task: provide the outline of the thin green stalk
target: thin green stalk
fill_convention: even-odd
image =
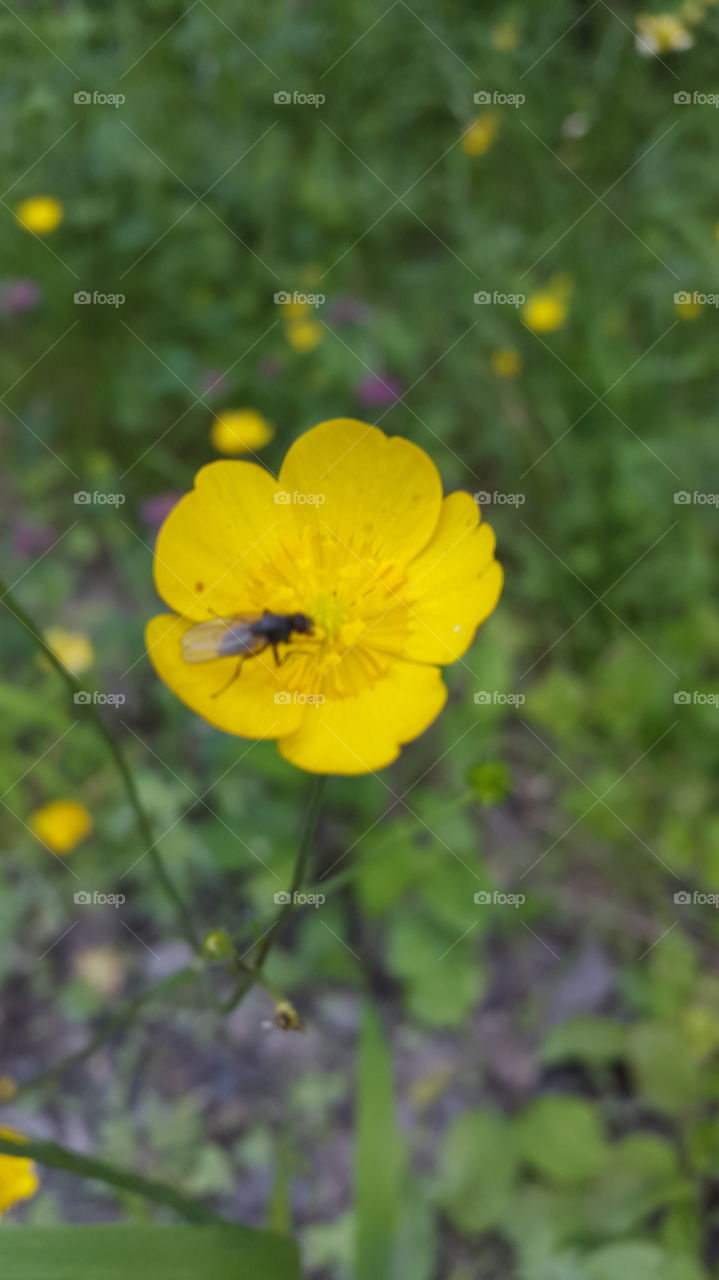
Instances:
[[[187,1221],[200,1224],[232,1225],[228,1220],[215,1213],[199,1201],[185,1195],[168,1184],[148,1179],[116,1166],[108,1162],[85,1156],[51,1142],[29,1140],[20,1142],[0,1137],[0,1155],[19,1156],[31,1159],[44,1166],[59,1169],[77,1176],[93,1179],[139,1196],[170,1208]]]
[[[268,955],[287,918],[295,909],[295,898],[304,885],[327,780],[325,775],[317,775],[312,778],[305,813],[288,899],[280,908],[273,922],[255,948],[255,959],[252,968],[243,977],[224,1008],[228,1012],[238,1004],[253,985],[261,980],[261,974]]]
[[[125,787],[141,835],[155,872],[168,898],[174,906],[183,934],[193,950],[197,950],[199,944],[189,909],[172,879],[156,846],[156,841],[151,823],[140,799],[135,781],[121,748],[100,715],[94,702],[82,702],[81,712],[89,717],[110,754]],[[0,577],[0,600],[32,637],[73,695],[83,692],[79,682],[65,667],[50,647],[30,616],[16,602],[9,588]]]

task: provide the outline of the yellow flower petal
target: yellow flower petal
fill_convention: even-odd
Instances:
[[[95,655],[91,641],[85,632],[71,631],[58,627],[50,627],[44,633],[44,639],[49,647],[67,670],[77,676],[84,672],[93,664]],[[44,667],[50,668],[49,660],[45,655],[41,655],[41,662]]]
[[[355,696],[336,700],[328,699],[323,705],[306,707],[299,727],[294,733],[280,739],[278,746],[281,754],[292,763],[308,772],[350,775],[364,774],[385,767],[398,757],[401,745],[422,733],[442,710],[448,694],[437,667],[398,662],[392,665],[385,677]]]
[[[25,229],[37,235],[49,234],[56,229],[63,219],[64,212],[62,203],[54,197],[44,195],[29,198],[19,203],[14,210],[17,221]]]
[[[267,651],[245,662],[240,676],[219,693],[237,670],[238,660],[234,656],[204,663],[187,663],[182,656],[181,637],[193,622],[170,614],[157,616],[147,624],[145,640],[151,660],[158,674],[184,703],[214,726],[227,732],[256,739],[274,738],[291,732],[300,724],[306,705],[295,699],[287,690],[287,680],[282,667],[276,667],[271,653]]]
[[[495,536],[489,525],[479,523],[479,511],[473,499],[467,493],[454,493],[445,499],[437,532],[428,547],[409,565],[408,584],[402,594],[410,609],[409,631],[404,656],[418,661],[443,664],[453,662],[464,653],[472,642],[477,628],[492,612],[500,596],[503,579],[501,567],[494,558]]]
[[[486,111],[471,124],[462,136],[461,143],[462,148],[467,155],[474,157],[483,155],[492,147],[498,135],[500,126],[498,113],[494,111]]]
[[[315,320],[296,320],[289,323],[286,330],[287,340],[294,350],[304,353],[314,350],[322,340],[324,336],[323,326]]]
[[[34,1195],[40,1186],[33,1162],[24,1156],[11,1156],[2,1154],[0,1158],[0,1216],[17,1203]],[[7,1140],[16,1141],[20,1146],[26,1139],[11,1129],[0,1127],[0,1137]]]
[[[266,581],[275,574],[268,564],[277,547],[278,531],[285,518],[283,506],[275,502],[278,487],[273,475],[253,463],[237,461],[217,461],[202,468],[196,477],[194,490],[179,501],[167,517],[157,539],[154,567],[157,592],[176,613],[201,621],[214,613],[220,616],[259,611],[271,606]]]
[[[280,471],[279,482],[298,527],[329,530],[355,560],[370,556],[402,563],[415,555],[427,542],[437,526],[442,502],[442,483],[434,463],[420,447],[400,437],[390,438],[378,429],[351,419],[334,419],[321,424],[299,438],[289,449]],[[301,501],[308,496],[319,501]]]
[[[49,848],[59,855],[66,855],[73,851],[76,846],[91,833],[93,825],[91,816],[85,806],[74,800],[62,800],[50,802],[33,813],[28,820],[29,829]]]

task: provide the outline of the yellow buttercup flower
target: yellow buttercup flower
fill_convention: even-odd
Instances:
[[[55,230],[62,222],[64,211],[62,203],[54,197],[46,195],[41,195],[26,199],[18,204],[14,210],[17,221],[27,230],[37,235],[46,235]]]
[[[495,26],[490,33],[490,40],[492,47],[496,50],[501,52],[510,51],[517,47],[519,40],[519,32],[515,24],[508,22],[504,22]]]
[[[497,376],[505,378],[515,378],[522,370],[522,361],[519,352],[512,348],[495,349],[491,354],[490,359],[493,370]]]
[[[313,350],[317,347],[324,337],[324,331],[322,326],[319,322],[312,320],[297,320],[291,322],[287,327],[286,332],[287,340],[296,351],[303,353]]]
[[[49,803],[34,812],[30,817],[28,823],[30,829],[46,846],[59,855],[69,854],[92,830],[93,825],[91,816],[86,808],[79,802],[72,800],[58,800]]]
[[[253,451],[261,448],[273,438],[274,430],[268,421],[255,409],[243,409],[241,410],[225,410],[215,418],[211,428],[210,436],[213,447],[219,452],[229,455],[235,455]]]
[[[0,1154],[0,1216],[22,1200],[32,1197],[40,1186],[33,1161],[25,1157]],[[0,1137],[21,1144],[27,1140],[11,1129],[0,1128]]]
[[[551,280],[545,288],[529,296],[522,309],[522,316],[525,324],[537,333],[551,332],[563,327],[567,320],[572,286],[569,277],[559,276]]]
[[[469,127],[462,136],[461,144],[464,151],[469,156],[476,157],[485,154],[495,142],[499,132],[499,117],[497,112],[489,110],[481,114]]]
[[[44,633],[44,639],[51,650],[69,672],[77,676],[91,667],[95,656],[93,646],[86,632],[71,631],[58,627],[50,627]],[[43,667],[49,667],[50,663],[45,655],[39,655]]]
[[[692,47],[694,42],[691,33],[677,15],[669,13],[662,14],[647,14],[637,15],[635,22],[635,45],[638,52],[645,56],[659,56],[670,53],[684,51]]]
[[[223,731],[254,739],[276,739],[282,756],[300,768],[316,773],[359,774],[383,768],[397,758],[401,746],[422,733],[440,712],[448,695],[439,668],[460,658],[499,599],[503,572],[494,557],[495,538],[469,494],[457,492],[443,500],[440,476],[433,462],[419,446],[350,419],[320,423],[291,446],[277,478],[253,463],[220,460],[200,470],[193,489],[168,515],[157,540],[154,570],[157,590],[173,612],[150,620],[145,638],[156,672],[192,710]],[[266,610],[311,624],[280,647],[277,666],[270,648],[254,650],[238,670],[238,657],[193,652],[198,633],[183,646],[183,636],[200,622],[226,637],[221,618],[259,619]]]

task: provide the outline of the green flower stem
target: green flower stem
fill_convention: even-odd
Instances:
[[[59,1169],[77,1176],[93,1179],[127,1192],[133,1193],[174,1210],[178,1215],[187,1221],[199,1224],[232,1225],[228,1220],[219,1216],[200,1202],[183,1194],[167,1184],[142,1177],[108,1162],[85,1156],[51,1142],[29,1140],[20,1142],[0,1137],[0,1154],[31,1159],[44,1166]]]
[[[198,950],[199,942],[189,910],[166,868],[163,860],[156,846],[156,841],[150,820],[141,802],[135,781],[122,750],[100,715],[95,703],[82,704],[82,713],[88,715],[110,754],[125,787],[137,824],[155,873],[165,893],[175,908],[182,933],[194,951]],[[49,646],[32,619],[16,602],[9,588],[0,577],[0,600],[32,637],[73,695],[82,692],[79,682],[64,666]]]
[[[268,986],[262,976],[262,971],[268,955],[287,918],[295,908],[295,896],[304,885],[327,780],[325,775],[315,775],[311,782],[292,880],[287,902],[282,904],[274,920],[256,946],[254,964],[243,977],[224,1007],[225,1012],[232,1011],[256,982]]]

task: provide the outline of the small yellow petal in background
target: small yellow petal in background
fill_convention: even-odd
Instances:
[[[685,321],[697,319],[701,315],[703,308],[703,303],[697,300],[696,294],[683,292],[675,294],[674,307],[678,318]]]
[[[216,417],[211,427],[210,438],[213,446],[218,452],[232,456],[254,451],[263,447],[273,438],[274,429],[264,416],[256,410],[249,408],[235,410],[225,410]]]
[[[17,1083],[11,1076],[0,1076],[0,1102],[4,1102],[12,1100],[15,1096],[17,1092]]]
[[[22,1200],[32,1197],[40,1186],[33,1161],[25,1157],[0,1154],[0,1216]],[[26,1140],[23,1136],[8,1128],[0,1128],[0,1136],[5,1140],[17,1142],[20,1147]]]
[[[513,348],[500,348],[491,353],[490,360],[493,371],[498,377],[507,378],[515,378],[522,370],[522,361],[519,352]]]
[[[46,195],[41,195],[26,199],[15,206],[15,215],[18,222],[23,228],[37,235],[46,235],[55,230],[62,222],[64,211],[62,203],[54,197]]]
[[[564,326],[568,317],[573,283],[568,275],[560,275],[551,279],[545,287],[530,295],[522,309],[522,318],[528,327],[538,333],[552,332]]]
[[[44,638],[48,646],[70,674],[79,675],[91,667],[95,658],[93,646],[89,637],[85,632],[77,631],[70,631],[60,627],[50,627],[44,633]],[[48,668],[50,664],[46,656],[40,655],[41,666]]]
[[[80,803],[74,800],[56,800],[33,812],[28,821],[29,828],[46,846],[59,855],[66,855],[73,851],[78,844],[89,835],[93,827],[92,819],[87,809]]]
[[[290,322],[286,330],[287,340],[294,350],[304,353],[314,350],[320,343],[325,335],[322,325],[314,320],[296,320]]]
[[[517,47],[520,37],[516,25],[510,22],[503,22],[492,28],[490,35],[490,43],[495,50],[502,52],[507,52],[512,50]]]
[[[467,155],[475,157],[485,154],[495,142],[499,132],[499,117],[497,111],[486,111],[474,121],[464,133],[461,142],[462,148]]]

